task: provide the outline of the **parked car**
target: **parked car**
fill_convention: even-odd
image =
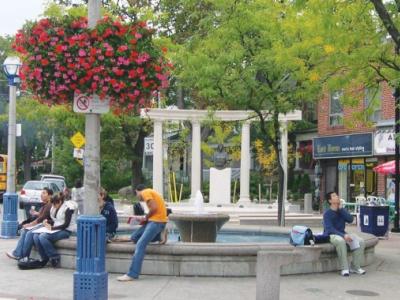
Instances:
[[[57,185],[59,189],[59,190],[64,192],[66,188],[66,184],[64,180],[62,179],[50,178],[46,178],[43,180],[41,181],[47,182],[51,182]]]
[[[52,174],[41,174],[41,181],[53,182],[54,183],[60,188],[58,189],[66,194],[67,194],[68,190],[66,185],[65,178],[64,176]]]
[[[41,200],[41,194],[42,190],[46,187],[52,189],[54,193],[58,193],[61,191],[58,186],[54,182],[40,181],[27,181],[19,193],[19,205],[20,209],[25,209],[26,215],[29,218],[29,212],[32,207],[38,212],[43,204]]]

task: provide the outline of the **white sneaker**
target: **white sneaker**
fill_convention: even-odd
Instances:
[[[119,277],[117,277],[117,280],[122,282],[133,281],[137,279],[138,278],[135,278],[131,277],[126,274],[123,275]]]
[[[350,273],[354,273],[357,274],[362,275],[366,274],[366,271],[365,270],[361,268],[355,269],[351,268],[350,271]]]
[[[342,270],[341,273],[342,276],[347,277],[349,276],[349,270],[345,269],[346,270]]]
[[[20,258],[15,256],[12,252],[6,252],[6,256],[10,258],[15,260],[19,260]]]

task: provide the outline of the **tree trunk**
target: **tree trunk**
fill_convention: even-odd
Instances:
[[[144,146],[144,139],[147,133],[143,130],[143,126],[141,126],[139,132],[137,141],[134,148],[134,156],[131,162],[132,178],[131,183],[133,188],[144,181],[144,177],[142,171],[143,156]]]
[[[183,89],[182,87],[178,87],[177,94],[177,105],[179,109],[184,109],[184,94]]]
[[[24,180],[25,182],[31,180],[31,162],[32,164],[31,155],[31,151],[30,151],[27,149],[25,149],[24,154],[24,163],[23,161],[24,169]]]

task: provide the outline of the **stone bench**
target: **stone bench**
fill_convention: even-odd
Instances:
[[[279,300],[280,292],[280,285],[281,267],[283,266],[308,262],[311,263],[319,259],[322,249],[321,247],[297,247],[291,251],[284,252],[280,251],[259,251],[257,255],[256,293],[256,300]]]
[[[242,277],[251,276],[256,276],[257,255],[259,251],[268,251],[289,252],[296,248],[289,244],[245,243],[168,243],[164,245],[149,245],[146,252],[142,273],[149,275],[192,276]],[[314,273],[336,271],[340,269],[336,251],[333,245],[328,243],[314,246],[322,250],[318,260],[311,262],[304,262],[282,266],[281,275]],[[106,268],[108,272],[124,273],[130,264],[135,247],[134,243],[109,243],[106,248]],[[61,256],[61,267],[75,269],[76,247],[76,240],[74,236],[69,239],[59,241],[55,244]],[[379,239],[370,234],[358,233],[366,242],[365,257],[365,265],[372,263],[374,256],[374,249]]]

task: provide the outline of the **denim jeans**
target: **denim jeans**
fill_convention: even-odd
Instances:
[[[161,233],[165,229],[166,223],[152,222],[151,221],[144,225],[132,234],[131,239],[136,242],[136,246],[132,261],[127,275],[133,278],[138,278],[140,274],[144,258],[147,245],[151,242],[160,241]]]
[[[64,239],[68,239],[71,234],[71,232],[66,230],[62,230],[54,233],[46,233],[34,234],[34,237],[33,237],[36,248],[38,251],[41,257],[42,261],[47,261],[50,259],[54,259],[59,258],[59,255],[54,247],[53,243],[59,240]]]
[[[33,235],[34,237],[34,235],[31,230],[21,229],[21,233],[15,250],[11,253],[15,256],[19,258],[28,257],[30,256],[31,250],[34,244]]]

